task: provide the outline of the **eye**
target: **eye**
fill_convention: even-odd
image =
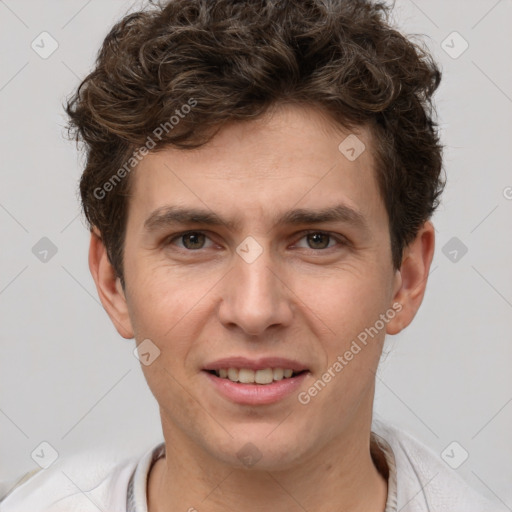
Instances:
[[[342,237],[334,237],[332,234],[320,231],[315,231],[307,233],[298,240],[294,247],[310,249],[317,251],[329,249],[338,245],[343,246],[348,244]],[[190,231],[178,234],[168,238],[167,245],[175,245],[186,251],[195,251],[203,249],[211,248],[214,244],[205,233],[198,231]]]
[[[306,240],[307,247],[297,242],[296,247],[307,248],[317,250],[324,250],[333,247],[337,244],[345,245],[342,240],[334,238],[333,235],[323,232],[309,232],[299,240]]]
[[[204,233],[196,231],[179,234],[168,240],[168,244],[178,245],[180,248],[191,251],[206,248],[205,244],[209,239]]]

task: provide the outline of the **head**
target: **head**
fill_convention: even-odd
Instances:
[[[85,143],[87,159],[80,186],[84,211],[91,229],[90,267],[102,302],[122,337],[149,340],[161,355],[143,370],[161,409],[164,431],[179,433],[212,456],[233,464],[240,448],[250,441],[262,451],[268,468],[282,467],[318,451],[344,433],[346,439],[370,422],[375,374],[386,333],[396,334],[411,322],[422,300],[434,248],[434,234],[430,219],[441,191],[441,148],[432,114],[432,96],[440,82],[440,73],[427,51],[390,27],[386,6],[364,0],[250,1],[175,0],[125,17],[107,35],[93,70],[66,106],[77,138]],[[306,370],[296,391],[279,402],[257,405],[234,403],[211,386],[211,374],[220,358],[241,357],[255,361],[263,357],[287,357]]]

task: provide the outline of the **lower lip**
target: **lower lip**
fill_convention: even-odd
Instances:
[[[225,397],[234,402],[243,405],[263,405],[275,403],[283,399],[299,389],[308,372],[304,372],[294,377],[284,379],[267,384],[246,384],[234,382],[228,379],[218,377],[204,370],[207,377],[215,388]]]

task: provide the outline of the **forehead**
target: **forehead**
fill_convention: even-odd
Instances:
[[[375,177],[371,135],[368,129],[359,126],[356,130],[347,130],[337,125],[322,111],[311,106],[281,105],[262,117],[252,121],[234,122],[225,125],[207,144],[195,149],[167,148],[147,156],[141,161],[133,175],[130,215],[147,216],[154,210],[170,205],[201,207],[234,215],[263,218],[271,211],[283,212],[293,207],[313,208],[341,202],[367,215],[382,213],[382,204]]]

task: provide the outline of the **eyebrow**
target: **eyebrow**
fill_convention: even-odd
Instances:
[[[185,225],[194,224],[199,224],[211,226],[221,226],[233,231],[240,227],[240,221],[224,219],[215,213],[207,210],[174,206],[164,206],[153,211],[144,222],[144,231],[153,232],[177,224]],[[368,230],[368,224],[363,214],[344,204],[341,204],[319,210],[301,209],[296,209],[286,212],[277,219],[274,225],[278,224],[289,225],[316,224],[338,222],[347,223],[363,230]]]

